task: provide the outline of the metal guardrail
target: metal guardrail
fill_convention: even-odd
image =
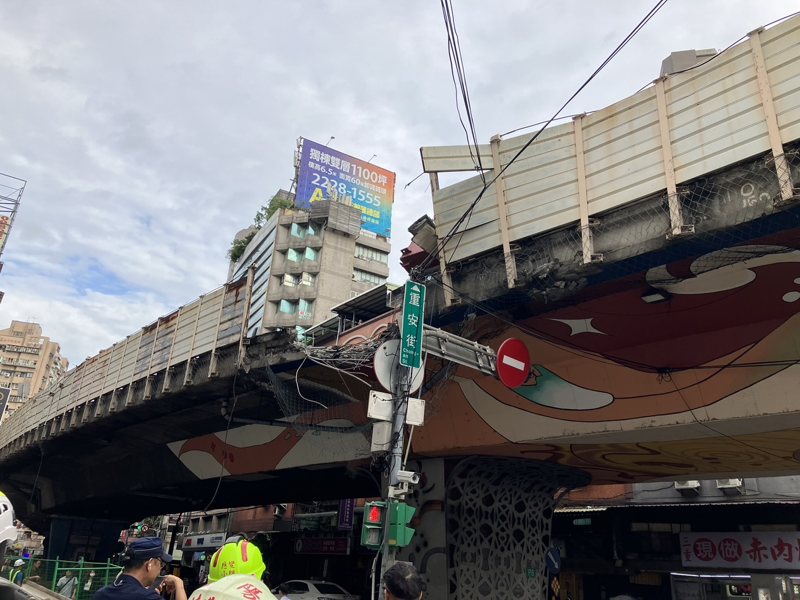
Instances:
[[[22,405],[0,428],[0,457],[6,457],[29,443],[33,443],[77,426],[96,416],[100,406],[98,399],[106,397],[110,400],[107,410],[112,411],[129,405],[134,388],[144,385],[143,396],[145,400],[158,391],[167,391],[190,383],[193,372],[191,362],[195,357],[210,354],[208,376],[214,376],[217,364],[217,352],[220,348],[239,343],[239,353],[245,332],[242,326],[248,312],[252,279],[250,275],[216,289],[181,307],[86,360],[44,391]],[[154,389],[155,374],[163,374],[159,379],[160,390]],[[184,365],[182,381],[176,375],[179,365]]]
[[[113,582],[121,570],[121,567],[109,561],[103,563],[82,561],[68,561],[59,559],[51,560],[34,557],[26,560],[24,569],[25,581],[35,583],[71,600],[90,600],[98,589]],[[2,570],[2,576],[8,578],[10,571],[10,562],[19,557],[7,557],[6,564]]]

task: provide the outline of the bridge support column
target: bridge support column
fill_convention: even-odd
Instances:
[[[399,554],[398,559],[413,562],[428,584],[427,597],[454,600],[516,599],[539,600],[545,599],[548,580],[545,570],[545,553],[552,546],[550,537],[553,511],[561,492],[589,484],[589,476],[583,472],[551,464],[525,460],[488,457],[474,457],[455,462],[443,459],[428,459],[409,464],[409,468],[421,473],[421,483],[408,501],[418,508],[412,523],[416,530],[412,544]]]
[[[88,561],[94,561],[103,562],[121,549],[119,541],[120,530],[127,529],[130,523],[122,521],[61,516],[56,516],[51,519],[49,534],[46,539],[46,555],[47,559],[77,560],[82,557]]]
[[[447,515],[449,600],[470,600],[490,597],[498,600],[509,599],[543,600],[546,596],[548,580],[545,570],[545,554],[551,545],[551,527],[553,511],[561,492],[587,484],[590,479],[585,473],[551,464],[515,459],[476,457],[460,462],[449,477],[446,508]]]

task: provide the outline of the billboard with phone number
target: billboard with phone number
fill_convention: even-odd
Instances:
[[[299,167],[295,205],[300,208],[309,208],[311,203],[322,200],[337,201],[350,204],[362,212],[362,229],[387,237],[391,237],[391,217],[395,183],[395,173],[312,141],[303,138]]]

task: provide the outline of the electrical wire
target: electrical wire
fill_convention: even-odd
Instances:
[[[327,411],[328,407],[322,403],[312,399],[305,397],[300,390],[298,374],[301,369],[309,357],[306,355],[301,363],[295,371],[295,383],[297,392],[301,399],[305,400],[307,402],[315,404],[321,407]]]
[[[670,367],[657,366],[636,361],[628,360],[594,351],[582,347],[576,344],[514,321],[505,317],[485,304],[471,298],[468,294],[458,291],[452,286],[445,284],[441,279],[432,275],[427,278],[443,289],[447,289],[459,295],[462,300],[486,314],[535,338],[568,353],[604,364],[611,365],[620,365],[642,371],[651,372],[661,375],[674,372],[700,370],[711,370],[720,371],[731,368],[791,367],[800,364],[800,358],[795,358],[767,361],[751,361],[735,362],[751,350],[754,344],[749,345],[731,361],[721,364],[689,365]],[[717,373],[710,376],[688,387],[702,383]],[[660,396],[665,394],[659,393],[650,396]]]
[[[473,201],[459,218],[451,227],[447,234],[438,242],[436,250],[430,253],[413,272],[419,274],[443,251],[447,244],[458,232],[458,228],[468,219],[487,190],[528,148],[577,96],[622,50],[655,15],[665,5],[668,0],[659,0],[656,4],[612,52],[606,58],[574,93],[570,96],[554,114],[515,154],[503,168],[499,170],[491,181],[486,183]]]
[[[488,187],[480,154],[480,150],[474,120],[460,45],[460,41],[456,27],[454,13],[450,0],[441,0],[442,11],[448,40],[448,54],[450,65],[451,75],[456,93],[456,109],[463,129],[465,133],[471,158],[478,172],[484,187]],[[459,87],[469,127],[469,132],[465,125],[459,108],[458,95]],[[451,253],[451,261],[457,251],[463,237],[461,235]],[[471,217],[471,213],[464,226],[464,230],[468,230]],[[456,76],[458,80],[458,86],[456,82]],[[473,155],[473,145],[475,151]]]
[[[516,128],[498,135],[502,137],[527,129],[542,125],[548,122],[546,119],[545,121],[541,121],[524,126]],[[573,118],[590,114],[597,111],[594,110],[586,111],[579,113],[568,115],[561,116],[551,120],[553,122]]]
[[[222,459],[220,462],[220,472],[214,493],[206,506],[202,512],[207,512],[216,499],[224,476],[228,453],[228,436],[238,400],[238,396],[236,393],[236,385],[239,371],[237,370],[233,377],[232,390],[233,401],[231,409],[227,416],[227,421],[224,436],[224,447]]]
[[[792,458],[776,454],[765,449],[757,447],[735,437],[720,431],[712,427],[699,419],[676,383],[670,377],[669,381],[674,385],[676,391],[694,420],[696,424],[700,425],[717,436],[723,437],[733,442],[759,453],[764,453],[783,462],[796,462]]]
[[[425,174],[425,171],[422,171],[420,174],[415,177],[405,185],[403,189],[405,190],[406,189],[410,186],[417,180]]]
[[[750,34],[746,34],[731,43],[724,49],[705,60],[701,62],[681,70],[670,73],[670,76],[688,72],[701,67],[716,59],[736,45],[750,37]],[[800,10],[768,23],[762,26],[762,28],[766,28],[791,18],[800,14]],[[654,83],[651,81],[642,86],[636,93],[639,93]]]
[[[470,155],[485,186],[486,180],[483,168],[468,88],[458,32],[456,26],[453,8],[450,0],[440,0],[447,37],[448,53],[451,75],[456,96],[456,108],[458,116],[466,137]],[[462,117],[459,102],[459,90],[464,105],[464,109],[469,127],[466,126]],[[473,155],[473,146],[475,151]]]

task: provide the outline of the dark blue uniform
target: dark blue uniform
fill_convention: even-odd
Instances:
[[[139,581],[130,575],[121,574],[113,584],[103,587],[94,594],[94,600],[163,600],[163,598],[152,589],[145,588]]]

